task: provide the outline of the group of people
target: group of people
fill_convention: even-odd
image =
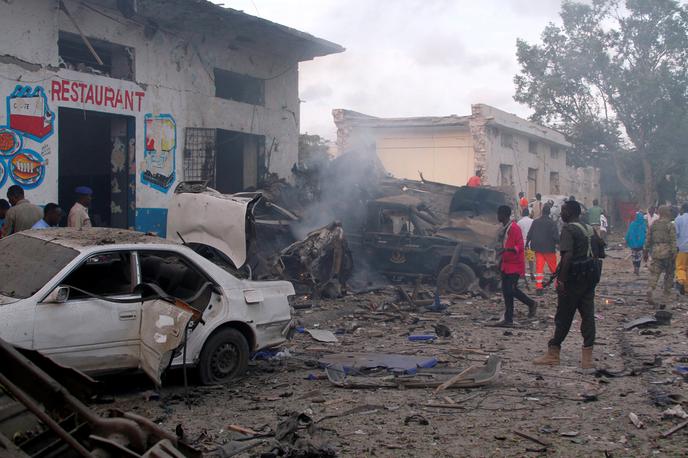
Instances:
[[[642,262],[648,262],[651,258],[649,282],[647,294],[649,303],[654,304],[654,293],[663,274],[663,292],[665,296],[671,294],[675,279],[681,294],[685,294],[688,286],[688,203],[684,203],[681,207],[678,216],[674,218],[674,212],[671,206],[662,206],[658,209],[650,208],[647,214],[638,211],[634,220],[630,224],[625,237],[626,244],[631,250],[631,258],[635,274],[639,275]]]
[[[505,312],[496,326],[513,327],[514,299],[518,299],[528,307],[528,317],[535,317],[538,303],[518,287],[519,278],[524,277],[528,250],[533,252],[536,265],[536,293],[541,296],[544,286],[544,268],[546,264],[556,281],[558,300],[555,318],[555,332],[548,344],[547,354],[535,360],[534,364],[559,365],[561,345],[569,331],[576,311],[581,314],[581,330],[584,341],[581,362],[582,369],[594,369],[592,353],[595,337],[594,296],[596,286],[600,279],[602,264],[601,260],[604,256],[604,242],[595,228],[581,222],[582,206],[572,198],[562,204],[560,216],[564,224],[560,231],[550,216],[552,206],[547,204],[537,205],[537,210],[533,209],[534,219],[529,218],[529,209],[519,202],[523,217],[517,222],[512,219],[512,209],[508,206],[499,206],[497,217],[502,226],[499,251]],[[561,258],[557,266],[556,250],[558,245]]]
[[[7,200],[0,198],[0,236],[5,237],[18,232],[31,229],[42,229],[59,226],[64,212],[56,203],[48,203],[42,209],[27,199],[23,188],[17,185],[12,185],[7,192]],[[91,223],[88,210],[93,193],[89,187],[82,186],[75,189],[77,200],[70,210],[67,223],[68,227],[80,228],[91,227]]]

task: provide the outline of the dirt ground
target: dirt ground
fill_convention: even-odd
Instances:
[[[624,331],[624,323],[655,312],[657,307],[648,305],[645,295],[647,269],[644,265],[640,277],[633,275],[627,249],[610,242],[603,280],[596,293],[597,332],[595,359],[599,368],[607,369],[606,375],[586,375],[578,372],[581,344],[578,316],[562,349],[562,365],[557,367],[537,367],[530,362],[544,351],[552,331],[556,300],[551,288],[543,298],[536,321],[525,319],[526,306],[516,305],[518,326],[510,329],[485,326],[502,313],[502,298],[443,297],[450,305],[445,312],[403,311],[407,304],[397,298],[394,288],[322,302],[315,308],[296,312],[304,326],[337,332],[338,343],[319,343],[307,334],[298,334],[282,348],[289,350],[289,356],[274,361],[253,361],[246,377],[228,386],[189,387],[187,404],[178,373],[170,376],[157,397],[149,388],[117,387],[114,404],[99,406],[102,410],[117,408],[145,415],[172,432],[180,425],[187,440],[206,450],[225,444],[225,452],[234,447],[256,445],[238,456],[259,456],[274,448],[277,425],[294,413],[305,413],[318,427],[299,431],[298,436],[312,439],[322,454],[327,451],[343,456],[687,456],[688,427],[664,439],[659,435],[685,420],[663,417],[663,412],[677,401],[688,411],[688,384],[675,367],[688,367],[688,304],[684,296],[661,300],[673,315],[670,325]],[[334,387],[315,362],[323,355],[344,352],[385,352],[433,357],[443,366],[459,369],[484,362],[489,353],[502,358],[500,379],[486,387],[470,389],[450,389],[435,395],[432,389],[355,389]],[[429,342],[409,342],[408,335],[432,332],[435,323],[447,325],[452,335]],[[231,430],[232,424],[256,431],[257,439]],[[635,413],[644,426],[635,427],[628,415]],[[516,431],[533,437],[543,444],[520,436]],[[450,407],[427,407],[434,403]]]

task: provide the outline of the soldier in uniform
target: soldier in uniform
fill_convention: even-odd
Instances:
[[[561,231],[560,242],[561,259],[557,274],[557,286],[558,300],[555,318],[555,333],[549,341],[547,354],[534,360],[534,364],[545,365],[558,365],[560,361],[560,347],[569,332],[576,310],[581,314],[581,331],[584,341],[582,350],[581,367],[585,369],[594,369],[593,348],[595,337],[594,295],[601,271],[601,262],[599,258],[603,257],[603,244],[590,225],[580,224],[581,207],[579,203],[570,199],[561,207],[561,217],[565,224]]]
[[[654,304],[653,295],[659,281],[661,275],[664,274],[663,292],[665,296],[670,295],[674,280],[675,266],[675,261],[677,249],[676,240],[676,230],[674,225],[671,220],[671,208],[667,206],[663,206],[659,208],[659,219],[650,226],[646,239],[643,257],[646,262],[651,255],[652,261],[650,267],[650,271],[648,297],[648,303]]]

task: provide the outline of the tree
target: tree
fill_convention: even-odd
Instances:
[[[299,157],[299,164],[305,165],[310,167],[319,165],[328,161],[331,159],[329,152],[329,142],[318,135],[311,135],[307,133],[299,135],[299,147],[298,151]]]
[[[531,45],[521,39],[517,40],[517,57],[522,70],[514,79],[516,89],[515,100],[528,105],[534,110],[533,120],[547,124],[562,131],[574,145],[570,157],[576,165],[596,165],[611,158],[615,164],[619,180],[631,191],[638,193],[646,204],[654,200],[656,177],[686,168],[686,147],[688,139],[688,7],[672,0],[594,0],[590,5],[565,0],[560,14],[563,25],[549,24],[542,33],[541,44]]]

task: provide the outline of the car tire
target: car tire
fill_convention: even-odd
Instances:
[[[247,370],[249,355],[249,345],[246,339],[240,331],[230,328],[225,328],[212,335],[206,342],[200,357],[199,370],[200,382],[205,385],[226,383],[243,374]]]
[[[448,264],[440,270],[437,279],[437,287],[440,294],[448,293],[461,294],[467,291],[476,279],[476,275],[472,268],[466,264],[463,263],[459,263],[454,266]]]

